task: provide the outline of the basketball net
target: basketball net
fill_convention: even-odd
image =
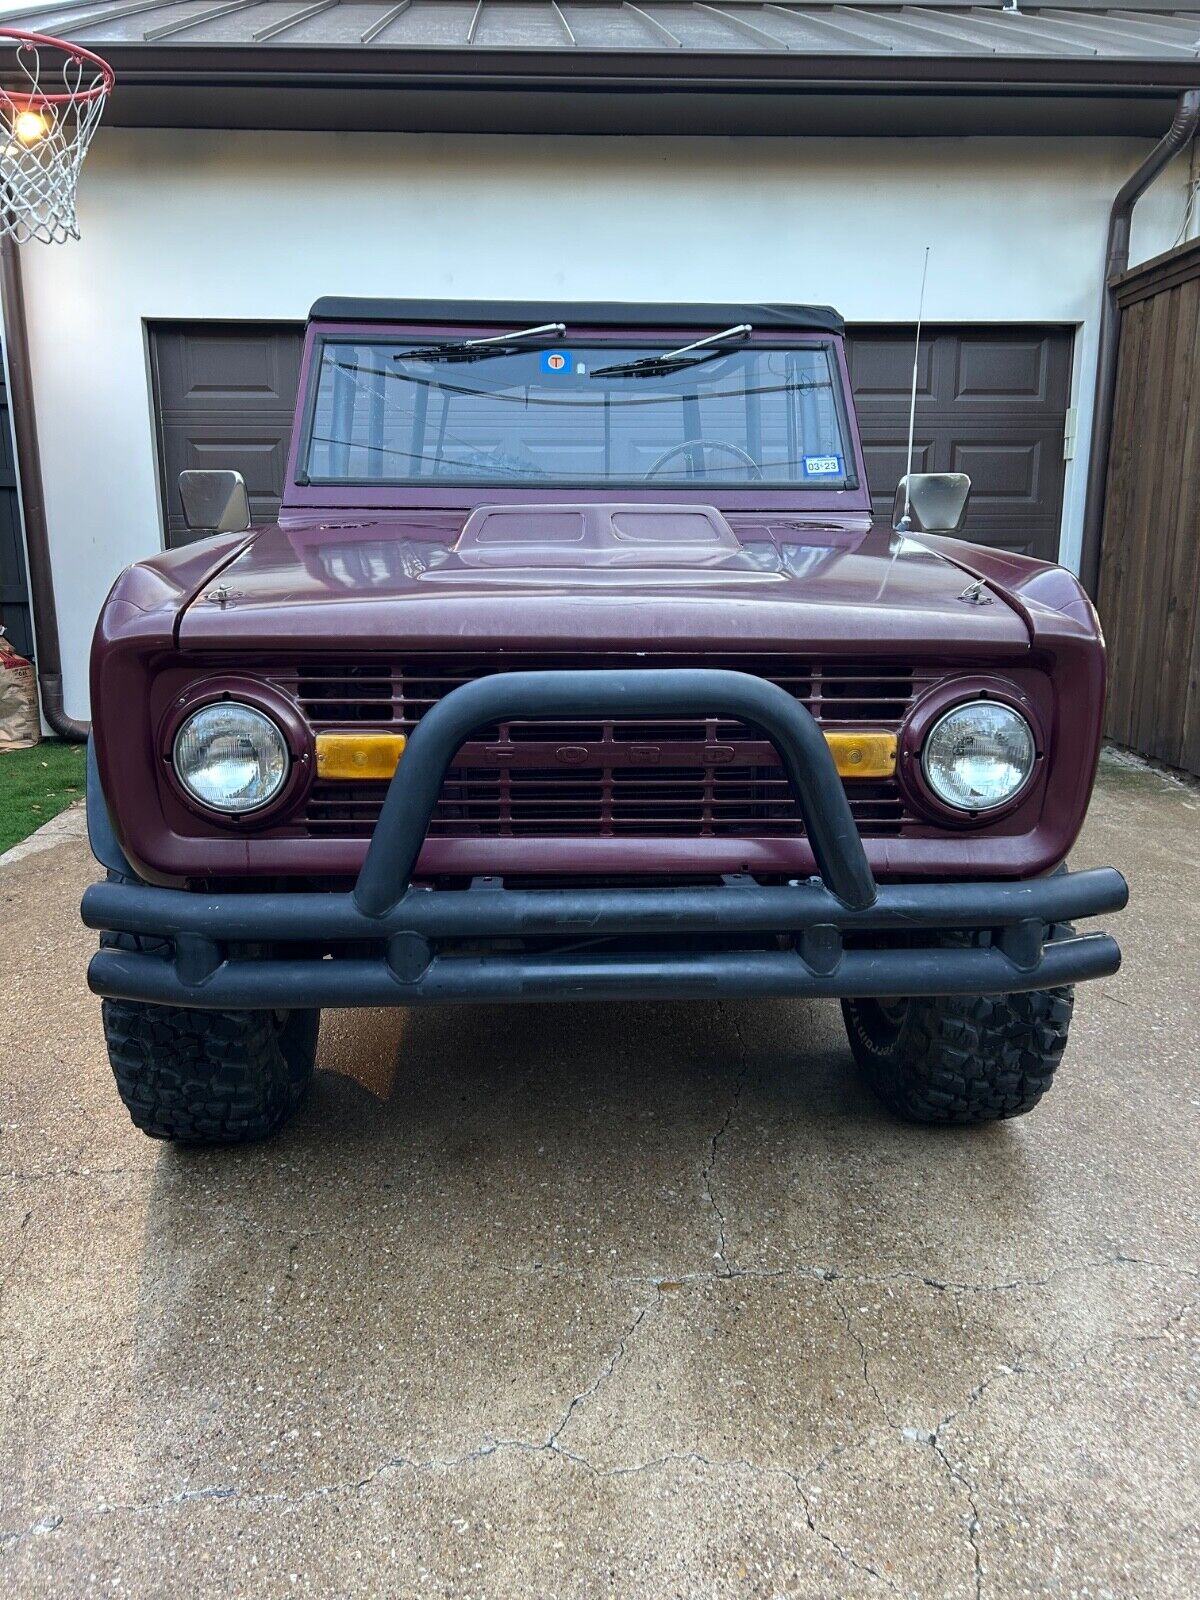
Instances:
[[[76,210],[76,188],[81,167],[115,78],[110,65],[92,52],[52,37],[0,28],[0,235],[22,243],[34,240],[49,244],[79,238]]]

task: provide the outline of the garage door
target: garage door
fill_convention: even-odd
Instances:
[[[965,537],[1053,559],[1058,551],[1063,475],[1063,442],[1070,381],[1071,335],[1057,328],[926,328],[919,366],[915,463],[918,470],[960,470],[970,474],[974,488]],[[152,354],[169,545],[187,540],[176,480],[184,467],[234,467],[246,477],[255,521],[271,520],[279,505],[297,383],[302,329],[297,324],[170,324],[152,328]],[[889,325],[851,330],[850,361],[877,515],[889,516],[896,482],[904,471],[913,330]]]
[[[974,328],[924,328],[918,370],[914,470],[967,472],[973,489],[963,537],[1051,560],[1058,557],[1064,469],[1064,439],[1070,390],[1071,336],[1067,330],[1038,327]],[[877,516],[890,516],[895,487],[905,468],[914,330],[890,326],[853,328],[849,344],[850,368]]]

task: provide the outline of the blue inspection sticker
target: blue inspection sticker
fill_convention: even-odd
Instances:
[[[805,456],[802,461],[804,478],[821,478],[844,477],[844,459],[837,455],[827,455],[825,456]]]
[[[552,375],[559,376],[572,373],[573,367],[573,358],[570,352],[559,350],[548,350],[542,352],[540,366],[542,371]]]

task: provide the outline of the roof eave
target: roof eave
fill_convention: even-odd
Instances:
[[[168,44],[132,42],[98,46],[114,66],[119,84],[105,116],[110,125],[271,129],[717,133],[1019,133],[1147,134],[1161,131],[1164,108],[1184,89],[1200,82],[1200,61],[1076,58],[899,56],[894,53],[836,55],[746,51],[462,49],[385,50],[355,46],[191,44],[175,38]]]
[[[409,82],[425,86],[480,82],[516,87],[528,82],[594,87],[672,83],[694,87],[839,85],[850,88],[881,86],[937,86],[964,93],[979,84],[1066,92],[1121,88],[1170,94],[1200,78],[1200,60],[1091,57],[924,55],[904,56],[894,52],[805,55],[797,51],[585,50],[454,47],[407,50],[348,45],[192,44],[174,39],[168,45],[127,41],[99,47],[126,83],[239,80],[270,84],[330,81],[341,85]]]

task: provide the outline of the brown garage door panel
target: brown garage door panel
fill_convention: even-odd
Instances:
[[[234,428],[227,423],[163,423],[161,437],[164,454],[170,465],[173,499],[178,500],[177,480],[180,470],[217,468],[240,470],[246,482],[253,522],[272,522],[279,511],[281,487],[285,474],[291,415],[286,420],[261,430],[261,417],[253,431],[249,426]],[[170,543],[184,542],[192,536],[183,521],[181,504],[177,505]]]
[[[1063,487],[1063,439],[1070,388],[1071,332],[1055,328],[933,328],[924,329],[918,369],[914,470],[967,472],[973,482],[964,538],[1054,560],[1058,555]],[[914,328],[852,328],[849,337],[849,359],[875,512],[881,518],[889,516],[895,487],[905,465]]]
[[[1070,389],[1071,333],[1054,327],[927,327],[919,356],[914,470],[967,472],[973,479],[973,494],[964,536],[984,544],[1057,559],[1063,486],[1062,440]],[[298,377],[302,329],[293,323],[235,324],[157,324],[150,330],[169,545],[188,540],[177,489],[178,472],[186,467],[236,467],[246,478],[255,522],[271,520],[279,508]],[[882,519],[890,516],[894,490],[905,466],[914,329],[891,325],[850,329],[849,358],[875,512]]]
[[[860,407],[882,410],[892,421],[897,414],[896,408],[902,405],[907,422],[912,375],[914,329],[867,330],[851,328],[847,334],[848,355],[855,397]],[[925,332],[919,354],[917,390],[918,404],[934,399],[934,365],[935,341]]]
[[[179,472],[187,468],[231,468],[243,472],[255,523],[271,521],[278,514],[298,380],[302,331],[297,324],[157,324],[150,329],[160,459],[169,546],[185,543],[196,536],[186,526],[177,487]]]
[[[1062,436],[1058,429],[1030,426],[1022,430],[1025,437],[1006,439],[965,427],[951,442],[950,455],[951,470],[968,473],[972,481],[972,502],[977,508],[991,507],[1011,513],[1034,514],[1053,499],[1061,480]]]
[[[1043,332],[1027,335],[987,332],[956,335],[953,398],[960,403],[976,400],[991,404],[1008,401],[1033,403],[1042,406],[1056,403],[1062,373],[1059,358],[1061,341],[1049,340]]]
[[[870,423],[860,418],[860,428],[868,480],[871,487],[876,516],[890,515],[896,486],[905,472],[907,456],[907,437],[895,438],[891,427],[884,423]],[[914,472],[932,471],[934,447],[932,441],[917,431],[914,436],[913,467]]]
[[[1021,329],[1008,328],[932,327],[924,327],[918,370],[918,408],[923,400],[938,406],[982,404],[1005,410],[1012,406],[1057,407],[1064,403],[1069,379],[1071,336],[1068,330],[1053,328]],[[894,416],[901,405],[907,421],[915,328],[903,325],[881,327],[853,326],[848,332],[850,363],[855,393],[863,403],[882,403]]]
[[[295,329],[271,330],[258,324],[217,328],[160,327],[155,330],[156,350],[164,391],[172,404],[183,408],[237,405],[263,406],[280,410],[290,409],[294,397],[297,368],[295,356]]]

